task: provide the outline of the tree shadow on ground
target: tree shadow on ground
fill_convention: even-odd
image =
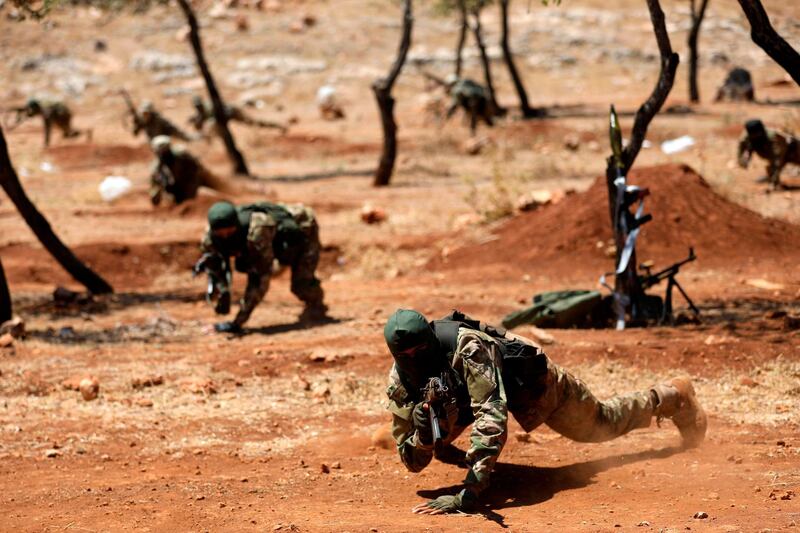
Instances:
[[[233,335],[238,337],[256,334],[265,335],[273,335],[287,332],[311,329],[328,325],[342,323],[352,320],[332,317],[326,317],[322,319],[314,321],[299,321],[291,323],[276,324],[254,328],[245,328],[240,332]]]
[[[292,175],[280,175],[258,178],[259,181],[270,182],[296,182],[313,181],[343,177],[361,177],[374,175],[376,169],[337,169],[332,171],[324,171]]]
[[[84,293],[77,293],[76,299],[71,302],[56,302],[52,296],[33,297],[20,299],[14,303],[22,313],[31,316],[45,316],[51,320],[60,318],[81,317],[87,315],[103,315],[118,310],[142,305],[166,303],[195,303],[203,300],[204,296],[199,290],[190,291],[126,292],[107,295],[95,296]]]
[[[491,486],[482,497],[477,512],[505,528],[504,519],[497,511],[507,508],[535,505],[549,500],[556,494],[562,491],[582,488],[593,484],[597,474],[613,468],[647,460],[668,458],[682,451],[682,447],[674,446],[665,448],[612,456],[594,460],[555,467],[540,467],[507,463],[497,463],[492,478]],[[430,490],[421,490],[416,493],[425,498],[433,499],[446,494],[453,494],[463,487],[459,485]]]

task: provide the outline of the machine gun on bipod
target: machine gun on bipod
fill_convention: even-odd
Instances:
[[[655,273],[651,273],[651,265],[647,263],[640,264],[640,269],[644,271],[644,275],[639,275],[639,281],[644,290],[650,288],[666,279],[667,285],[662,305],[662,310],[659,324],[674,323],[672,303],[672,291],[676,287],[688,304],[695,317],[699,316],[700,312],[686,292],[677,280],[676,277],[683,265],[696,260],[696,256],[692,247],[690,247],[688,257],[671,265],[670,266]]]

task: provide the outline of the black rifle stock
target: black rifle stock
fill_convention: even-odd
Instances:
[[[449,399],[449,388],[445,383],[445,376],[429,378],[427,385],[423,389],[423,401],[427,404],[434,447],[440,446],[443,438],[441,428],[439,421],[439,414]]]
[[[211,305],[216,297],[215,312],[218,314],[227,314],[230,310],[230,288],[231,274],[229,261],[220,254],[207,252],[203,254],[195,264],[192,270],[193,277],[205,272],[208,277],[208,281],[206,293],[206,301]]]

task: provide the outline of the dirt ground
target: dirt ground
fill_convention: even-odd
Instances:
[[[604,444],[575,444],[542,427],[526,437],[514,421],[480,514],[433,517],[413,515],[410,508],[461,483],[465,470],[437,461],[419,475],[406,472],[392,447],[374,438],[388,422],[384,390],[391,359],[381,338],[384,321],[396,307],[413,307],[435,318],[455,307],[492,323],[524,305],[536,291],[596,287],[599,275],[612,269],[605,193],[596,180],[606,165],[608,104],[622,111],[624,131],[657,77],[656,47],[643,1],[573,0],[545,8],[537,2],[513,3],[512,39],[533,105],[550,107],[556,118],[524,122],[516,118],[514,94],[500,59],[493,61],[501,103],[512,107],[509,117],[477,132],[484,149],[468,155],[469,130],[457,116],[443,126],[429,110],[443,103],[414,66],[406,66],[396,88],[401,153],[392,186],[378,190],[369,186],[382,139],[369,83],[387,70],[396,47],[400,20],[397,5],[378,1],[264,1],[266,9],[199,10],[208,57],[224,95],[263,118],[290,123],[288,134],[233,127],[257,180],[233,179],[221,142],[191,142],[188,148],[241,191],[235,202],[268,199],[309,204],[318,214],[324,247],[320,271],[333,320],[311,328],[295,322],[303,307],[289,292],[288,272],[280,273],[241,337],[213,334],[214,312],[203,300],[204,281],[190,277],[208,206],[221,196],[210,190],[186,204],[152,209],[146,195],[150,153],[145,141],[125,131],[119,87],[126,87],[137,101],[146,98],[181,125],[190,114],[190,95],[201,90],[176,6],[113,17],[80,7],[54,13],[43,23],[10,21],[8,5],[0,9],[0,93],[4,105],[21,104],[30,94],[67,98],[79,128],[92,128],[92,141],[59,138],[43,150],[41,123],[32,120],[6,133],[11,155],[24,186],[66,244],[114,285],[116,294],[63,308],[53,303],[56,286],[80,289],[44,251],[6,198],[0,199],[0,254],[27,337],[0,351],[0,531],[498,531],[795,531],[800,518],[800,332],[786,317],[800,312],[800,168],[784,171],[790,190],[768,193],[761,183],[762,161],[743,171],[735,165],[736,142],[744,120],[758,115],[769,125],[800,133],[800,89],[751,42],[736,2],[711,2],[701,41],[701,102],[688,114],[661,114],[653,123],[630,180],[654,191],[646,206],[655,218],[642,232],[640,258],[664,266],[694,247],[699,260],[685,267],[679,279],[701,309],[701,324],[626,330],[549,330],[548,356],[577,373],[599,397],[646,387],[675,375],[690,374],[711,418],[706,443],[697,450],[683,450],[671,421]],[[456,25],[422,5],[417,7],[412,59],[444,77],[450,70]],[[736,64],[754,72],[757,103],[711,103],[717,86]],[[800,4],[771,0],[765,3],[778,30],[800,48]],[[673,44],[683,60],[689,19],[687,2],[664,2]],[[338,123],[320,120],[314,101],[318,86],[334,84],[347,117]],[[108,175],[127,176],[135,187],[116,203],[103,203],[96,187]],[[513,213],[519,200],[546,192],[560,200],[531,212]],[[100,397],[87,403],[73,387],[87,374],[99,378]],[[659,143],[685,134],[697,142],[684,152],[666,156]],[[667,106],[687,105],[684,63]],[[359,217],[364,206],[385,210],[387,221],[367,226]],[[497,16],[491,7],[483,20],[489,43],[497,43]],[[468,49],[466,72],[479,79],[476,54]],[[249,31],[236,31],[236,16],[247,18]],[[300,24],[305,14],[314,14],[314,25]]]

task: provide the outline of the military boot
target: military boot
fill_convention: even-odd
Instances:
[[[320,302],[316,304],[307,304],[298,319],[300,322],[307,323],[317,323],[329,320],[327,315],[328,307]]]
[[[707,417],[702,407],[698,402],[691,381],[687,378],[675,378],[668,382],[657,385],[652,390],[656,397],[657,401],[655,412],[658,421],[664,418],[670,418],[680,431],[684,447],[697,447],[704,439],[707,427]]]

